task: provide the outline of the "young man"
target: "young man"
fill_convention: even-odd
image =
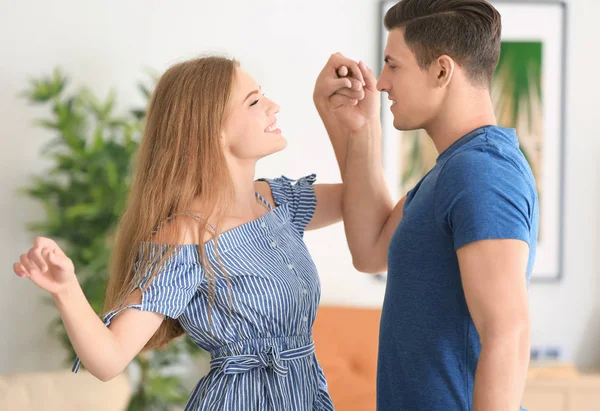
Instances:
[[[332,141],[344,181],[344,225],[356,269],[371,273],[389,271],[381,322],[378,369],[377,408],[381,411],[448,411],[461,410],[494,411],[519,410],[529,361],[529,325],[527,287],[534,262],[538,229],[538,200],[533,173],[520,150],[515,130],[497,127],[490,95],[491,79],[499,59],[501,24],[499,13],[485,0],[404,0],[392,7],[384,18],[389,33],[385,53],[385,66],[377,83],[373,73],[362,63],[357,64],[338,53],[332,56],[317,80],[313,99]],[[435,166],[396,206],[391,203],[381,164],[381,131],[378,90],[388,94],[397,130],[425,129],[440,153]]]

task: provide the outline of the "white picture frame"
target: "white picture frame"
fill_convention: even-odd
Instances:
[[[538,79],[540,92],[537,116],[529,122],[538,126],[527,126],[528,133],[524,133],[520,121],[516,127],[523,148],[528,141],[535,155],[530,157],[542,160],[531,162],[538,185],[540,196],[540,234],[531,282],[556,282],[562,278],[563,252],[564,167],[565,137],[565,110],[567,5],[565,1],[491,1],[502,16],[503,57],[511,50],[520,50],[517,44],[539,45],[541,60]],[[403,161],[411,143],[417,141],[421,142],[430,140],[424,131],[412,132],[400,132],[393,127],[393,119],[386,93],[382,93],[383,157],[386,178],[394,198],[397,202],[411,186],[404,179],[414,167],[407,168],[408,161]],[[397,1],[382,1],[380,5],[380,61],[382,65],[388,32],[383,25],[383,16]],[[499,114],[503,97],[495,81],[492,94]],[[432,154],[427,155],[427,150],[421,150],[422,163],[431,162]],[[411,149],[411,164],[417,151]],[[500,126],[510,127],[502,123],[499,117]],[[423,176],[417,174],[418,179]]]

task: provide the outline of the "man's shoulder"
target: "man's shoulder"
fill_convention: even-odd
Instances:
[[[475,198],[483,199],[488,196],[494,196],[494,193],[502,192],[506,195],[520,193],[528,197],[535,195],[535,179],[527,162],[518,147],[504,146],[488,139],[485,141],[480,141],[461,148],[448,159],[439,173],[436,183],[436,198],[440,201],[460,196],[466,193]]]
[[[469,180],[477,180],[481,178],[489,178],[515,176],[525,176],[528,165],[523,155],[520,151],[518,145],[514,145],[508,144],[504,141],[494,139],[494,135],[487,138],[476,139],[463,146],[449,157],[441,167],[440,174],[445,176],[466,178]]]

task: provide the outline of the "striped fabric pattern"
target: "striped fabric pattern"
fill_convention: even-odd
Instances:
[[[226,411],[269,411],[334,410],[324,375],[315,355],[311,331],[320,298],[320,285],[316,267],[303,240],[304,229],[314,214],[316,199],[312,185],[316,179],[314,174],[295,181],[285,177],[265,179],[270,185],[276,206],[267,213],[261,217],[221,234],[218,241],[219,255],[225,269],[226,275],[217,262],[214,242],[207,242],[204,247],[212,268],[217,275],[215,303],[209,325],[208,280],[202,271],[196,245],[182,245],[171,259],[167,268],[156,277],[144,293],[141,304],[125,307],[104,316],[107,327],[118,312],[127,308],[158,312],[172,318],[177,318],[192,340],[211,355],[211,370],[197,383],[184,410]],[[147,242],[140,252],[160,253],[166,250],[166,245]],[[226,274],[231,288],[230,300]]]

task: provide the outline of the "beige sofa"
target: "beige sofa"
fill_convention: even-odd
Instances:
[[[7,411],[124,411],[128,405],[131,394],[130,382],[125,373],[106,383],[98,380],[84,370],[80,370],[76,375],[69,370],[62,371],[31,373],[18,373],[0,376],[0,410]]]

